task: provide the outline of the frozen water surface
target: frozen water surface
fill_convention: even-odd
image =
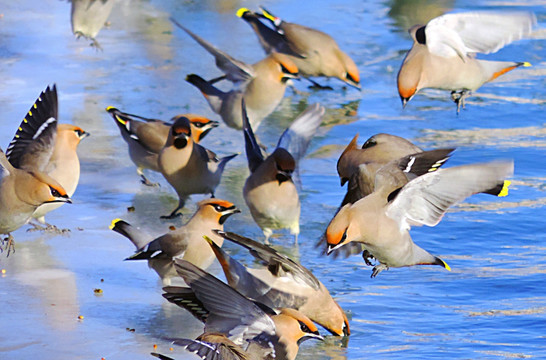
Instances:
[[[298,248],[286,232],[273,239],[275,245],[309,267],[329,288],[350,317],[352,335],[347,339],[329,337],[322,343],[308,341],[300,348],[299,359],[413,359],[434,358],[489,359],[546,357],[546,307],[545,176],[546,172],[545,83],[544,2],[534,1],[283,1],[118,1],[97,39],[103,51],[90,47],[88,40],[73,38],[70,25],[70,3],[56,0],[32,1],[2,1],[0,24],[0,145],[5,149],[27,109],[47,84],[57,83],[60,99],[60,123],[74,123],[92,134],[80,144],[81,182],[71,204],[47,215],[48,222],[71,230],[66,236],[27,231],[28,225],[15,232],[17,251],[8,258],[0,254],[0,268],[6,270],[0,279],[0,359],[149,359],[154,348],[178,359],[194,358],[180,349],[169,350],[171,337],[196,337],[203,328],[194,318],[162,298],[161,283],[144,262],[123,262],[135,249],[125,238],[107,229],[112,219],[120,217],[157,235],[188,220],[160,221],[158,217],[176,206],[176,194],[159,175],[150,176],[161,183],[160,189],[141,186],[114,121],[103,109],[110,105],[136,114],[167,119],[178,113],[195,112],[219,120],[196,89],[184,81],[186,74],[196,73],[208,78],[219,75],[210,56],[168,20],[171,16],[237,58],[252,63],[264,56],[249,26],[234,15],[240,6],[256,9],[261,4],[287,20],[309,25],[330,33],[357,62],[363,82],[363,92],[344,88],[339,81],[328,81],[335,91],[311,91],[304,80],[295,86],[306,93],[299,96],[290,91],[276,111],[262,125],[258,133],[265,145],[274,146],[281,131],[310,103],[319,102],[327,107],[326,121],[301,165],[303,184],[301,230]],[[452,209],[436,228],[416,228],[411,232],[415,242],[450,262],[452,273],[438,267],[392,269],[373,280],[360,256],[335,260],[321,256],[314,245],[344,195],[336,173],[336,161],[342,149],[357,132],[361,141],[381,131],[409,138],[424,148],[458,146],[448,166],[500,158],[514,158],[516,166],[511,196],[500,199],[479,195]],[[405,29],[449,10],[520,9],[535,11],[540,23],[531,39],[517,42],[486,58],[532,62],[533,68],[519,69],[480,89],[468,102],[467,110],[457,116],[446,92],[428,91],[415,97],[403,111],[395,87],[396,73],[411,43]],[[247,172],[244,153],[229,164],[216,196],[235,202],[244,212],[229,219],[225,228],[261,240],[261,232],[253,222],[240,194]],[[242,134],[223,125],[210,134],[203,144],[220,154],[244,151]],[[202,196],[193,196],[184,214],[191,215]],[[227,243],[226,248],[242,259],[244,252]]]

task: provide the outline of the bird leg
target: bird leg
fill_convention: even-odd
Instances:
[[[457,107],[457,114],[459,114],[461,106],[464,110],[465,108],[465,99],[471,95],[471,92],[468,90],[462,90],[460,91],[452,91],[451,94],[451,99],[456,103]]]
[[[264,228],[263,231],[263,233],[265,237],[264,244],[269,244],[269,239],[273,233],[273,231],[272,230],[268,228]]]
[[[371,277],[372,278],[376,277],[378,274],[384,270],[388,270],[390,268],[386,265],[381,263],[377,265],[373,268],[373,271]]]
[[[362,253],[362,256],[367,266],[373,266],[373,264],[371,261],[371,260],[375,260],[375,258],[368,250],[364,250]]]
[[[308,78],[306,79],[311,82],[314,85],[309,86],[310,89],[321,90],[332,90],[334,89],[330,86],[325,86],[321,85],[313,80]]]
[[[183,207],[179,206],[173,210],[169,215],[163,215],[159,217],[162,219],[174,219],[178,217],[182,216],[182,214],[178,212],[178,211],[182,209],[182,208]]]
[[[11,251],[15,252],[15,244],[13,236],[10,234],[9,233],[7,237],[2,239],[0,247],[0,253],[6,250],[7,250],[7,256],[8,258],[11,252]],[[4,246],[6,243],[7,241],[7,244],[4,248]]]
[[[43,231],[52,233],[61,234],[66,234],[70,232],[72,230],[68,229],[60,229],[54,225],[46,223],[43,226],[38,223],[34,222],[29,222],[29,224],[33,227],[28,229],[27,228],[27,232]]]
[[[226,75],[225,75],[209,80],[208,79],[208,83],[212,85],[212,84],[216,84],[215,83],[226,79]]]
[[[137,173],[140,175],[141,179],[141,183],[147,186],[152,186],[152,187],[156,186],[160,186],[160,184],[151,182],[150,180],[146,178],[142,170],[143,169],[137,168]]]

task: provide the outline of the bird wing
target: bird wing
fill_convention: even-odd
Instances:
[[[261,149],[256,139],[249,121],[246,109],[246,105],[243,97],[242,102],[243,131],[244,132],[245,144],[245,149],[247,157],[249,169],[253,173],[264,161],[264,157],[262,153]]]
[[[322,118],[325,112],[325,108],[317,103],[307,107],[307,109],[301,113],[283,133],[279,139],[277,146],[286,149],[294,158],[297,164],[304,155],[312,138],[316,132],[322,121]]]
[[[269,272],[276,277],[285,277],[288,273],[297,282],[310,287],[318,291],[320,288],[320,281],[306,268],[284,255],[279,253],[274,249],[266,245],[245,237],[239,235],[232,232],[227,232],[216,230],[212,230],[217,234],[230,241],[242,246],[248,250],[250,254],[260,261],[262,265],[266,266]]]
[[[434,226],[439,222],[449,207],[471,195],[492,188],[505,178],[513,173],[513,161],[500,161],[491,163],[467,165],[438,170],[416,178],[403,187],[386,209],[386,215],[398,222],[401,229],[408,229],[413,225],[419,226],[423,225]]]
[[[529,12],[492,12],[482,11],[478,12],[456,13],[448,14],[432,19],[426,26],[425,31],[427,47],[431,53],[445,57],[459,56],[464,60],[468,53],[494,53],[504,46],[529,34],[536,23],[536,16]]]
[[[246,82],[251,80],[255,75],[254,71],[251,65],[247,64],[232,57],[197,35],[179,23],[173,18],[171,16],[171,21],[177,26],[183,30],[202,46],[209,53],[214,56],[216,65],[221,71],[225,73],[227,79],[233,82]]]
[[[5,177],[6,177],[10,175],[12,166],[9,162],[5,155],[5,154],[1,148],[0,149],[0,180]]]
[[[45,89],[34,103],[21,123],[14,137],[10,143],[6,151],[6,155],[13,167],[24,169],[31,171],[38,170],[43,171],[47,165],[53,152],[57,133],[58,105],[58,100],[56,86],[54,85]]]
[[[188,351],[193,353],[204,360],[236,360],[247,359],[242,349],[235,344],[231,343],[231,341],[224,336],[224,341],[214,339],[217,342],[207,341],[200,339],[193,340],[189,339],[178,339],[173,342],[175,344],[181,346]],[[216,335],[216,339],[220,337],[220,335]],[[207,332],[200,337],[206,336]]]
[[[202,303],[209,313],[206,323],[205,331],[218,332],[225,334],[233,341],[239,345],[244,345],[246,341],[259,337],[275,337],[275,324],[262,308],[213,276],[185,260],[175,259],[175,267],[178,273],[194,291],[196,296]]]

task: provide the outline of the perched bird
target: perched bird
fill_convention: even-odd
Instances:
[[[136,246],[136,253],[125,260],[148,260],[148,265],[157,272],[165,285],[169,285],[172,278],[177,276],[174,266],[174,258],[182,258],[204,269],[210,266],[215,258],[215,254],[202,236],[208,235],[219,248],[223,245],[224,238],[216,234],[212,230],[223,230],[223,226],[228,217],[241,211],[235,205],[227,201],[218,199],[207,199],[198,203],[198,210],[185,225],[175,230],[155,238],[135,227],[120,219],[113,220],[110,228],[128,238]]]
[[[130,158],[137,167],[137,172],[140,176],[143,184],[151,186],[156,185],[148,180],[143,173],[143,169],[149,169],[157,172],[161,172],[158,165],[158,155],[165,144],[172,124],[180,117],[187,117],[190,121],[193,142],[199,143],[211,130],[219,125],[219,123],[199,115],[193,114],[181,114],[174,117],[168,122],[156,119],[142,117],[142,116],[122,112],[114,107],[110,106],[105,109],[114,119],[119,128],[121,135],[128,145]]]
[[[512,62],[479,60],[475,58],[475,53],[494,53],[507,44],[520,39],[530,33],[536,21],[535,14],[524,12],[493,12],[479,11],[475,12],[446,14],[433,19],[425,25],[415,25],[409,31],[413,39],[413,46],[407,54],[398,73],[398,91],[404,107],[419,90],[426,88],[433,88],[451,91],[452,100],[457,104],[457,114],[469,93],[478,89],[485,83],[493,80],[507,72],[521,66],[530,66],[529,62]]]
[[[449,266],[442,260],[418,246],[412,241],[409,232],[412,225],[419,226],[423,225],[434,226],[439,222],[449,207],[471,195],[491,188],[495,186],[513,173],[513,161],[467,165],[437,170],[418,177],[401,187],[397,175],[400,169],[391,164],[383,167],[375,175],[375,191],[353,204],[347,204],[337,213],[328,226],[326,233],[329,254],[333,251],[351,242],[358,242],[363,244],[365,250],[363,256],[367,264],[371,264],[370,259],[374,258],[380,263],[373,268],[372,277],[391,267],[402,267],[416,265],[440,265],[449,270]]]
[[[2,245],[7,241],[8,256],[13,246],[13,238],[11,233],[29,221],[39,206],[48,203],[70,203],[71,201],[65,190],[59,183],[44,172],[53,152],[57,130],[58,106],[56,85],[51,88],[47,87],[40,95],[30,109],[20,125],[6,152],[0,151],[0,234],[5,234],[9,236],[2,240]]]
[[[347,317],[341,307],[331,296],[327,288],[306,268],[268,246],[234,233],[214,230],[214,232],[226,239],[246,248],[263,267],[257,268],[250,268],[246,267],[230,256],[211,240],[208,241],[221,265],[229,285],[244,295],[268,306],[274,308],[294,308],[333,334],[339,336],[350,335],[350,329]]]
[[[256,140],[250,122],[243,107],[243,126],[245,141],[245,145],[249,169],[251,173],[244,184],[243,195],[253,218],[263,231],[267,242],[273,231],[279,229],[288,228],[295,237],[295,242],[299,233],[300,202],[298,192],[292,177],[298,162],[304,155],[311,139],[320,125],[325,111],[324,107],[316,104],[310,106],[296,118],[292,124],[284,132],[279,139],[276,149],[265,159]]]
[[[179,274],[191,288],[177,287],[166,287],[164,297],[168,300],[188,310],[196,317],[205,323],[205,334],[215,333],[223,335],[245,351],[245,355],[252,359],[266,359],[289,360],[295,359],[301,342],[307,339],[313,338],[323,340],[316,327],[311,320],[297,310],[286,308],[276,311],[258,302],[250,300],[226,284],[192,264],[184,260],[177,259],[175,265]]]
[[[91,46],[101,50],[100,45],[96,39],[96,37],[105,24],[112,10],[115,0],[71,0],[71,18],[72,32],[77,38],[84,37],[84,38],[92,41]]]
[[[81,140],[91,135],[79,127],[68,124],[59,124],[57,127],[57,133],[53,153],[47,165],[44,170],[49,176],[57,181],[65,190],[68,196],[72,197],[76,189],[79,182],[80,172],[80,162],[76,150]],[[33,214],[33,218],[37,219],[40,223],[45,224],[45,215],[63,205],[61,202],[40,205]]]
[[[216,154],[193,141],[190,121],[185,117],[179,117],[171,127],[167,140],[165,144],[159,153],[158,162],[160,172],[176,191],[179,197],[179,205],[166,218],[172,218],[177,216],[179,210],[183,209],[186,198],[192,194],[211,194],[214,198],[214,192],[219,183],[226,164],[238,154],[235,154],[218,159]]]
[[[298,68],[300,75],[307,78],[312,77],[332,77],[337,78],[351,86],[360,89],[360,78],[358,68],[352,59],[340,49],[338,44],[330,35],[315,29],[285,21],[273,15],[262,7],[262,14],[255,13],[246,8],[241,8],[237,11],[237,15],[244,20],[253,28],[262,46],[267,54],[276,52],[288,55]],[[266,19],[272,24],[273,28],[264,24],[260,19]],[[314,85],[320,88],[324,87],[309,79]]]
[[[195,74],[188,75],[186,80],[199,89],[205,97],[213,111],[221,116],[224,122],[230,127],[237,129],[242,129],[241,103],[244,97],[247,108],[248,116],[252,125],[256,128],[264,118],[273,112],[284,96],[288,79],[298,78],[298,69],[292,60],[286,55],[278,53],[273,53],[255,64],[250,65],[236,59],[218,49],[171,18],[175,24],[186,32],[211,54],[215,57],[216,66],[225,74],[218,78],[207,81]],[[212,85],[218,81],[226,79],[234,83],[234,88],[226,93]]]

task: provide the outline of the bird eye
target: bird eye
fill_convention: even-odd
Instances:
[[[202,128],[205,124],[201,122],[196,122],[192,123],[196,128]]]
[[[220,205],[214,205],[214,209],[218,212],[223,212],[225,209],[226,208]]]
[[[55,189],[52,187],[50,187],[51,194],[55,197],[62,197],[62,196],[59,191]]]
[[[85,133],[81,130],[79,129],[76,129],[75,132],[79,138],[80,137]]]
[[[376,145],[378,145],[377,144],[376,140],[372,137],[366,141],[362,147],[362,149],[364,149],[372,147]]]
[[[301,330],[306,333],[311,333],[311,331],[308,326],[304,323],[300,321],[299,320],[300,328]]]
[[[347,236],[347,229],[345,229],[345,230],[342,237],[340,241],[340,243],[342,243],[346,240]]]

